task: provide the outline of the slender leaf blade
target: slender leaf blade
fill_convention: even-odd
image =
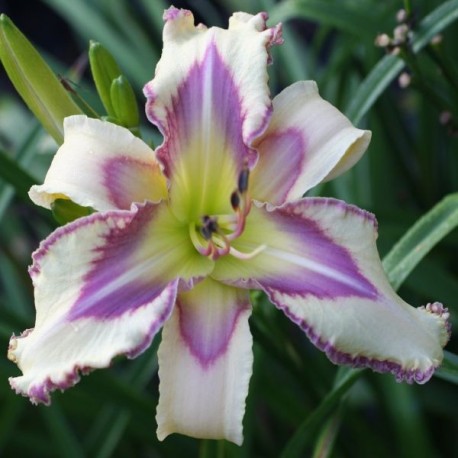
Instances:
[[[6,153],[0,150],[0,179],[2,179],[13,186],[17,194],[24,200],[28,202],[29,200],[28,195],[28,191],[32,185],[36,184],[36,180],[30,175],[17,163],[6,155]]]
[[[453,383],[458,385],[458,355],[444,350],[444,358],[442,364],[436,371],[435,376],[442,379]]]
[[[426,254],[443,238],[455,228],[458,226],[458,193],[454,193],[446,197],[415,223],[401,239],[396,244],[383,261],[383,265],[390,282],[395,289],[399,287],[410,273]]]
[[[56,76],[33,46],[6,15],[2,14],[0,18],[0,58],[10,79],[23,100],[49,133],[60,145],[63,141],[63,119],[68,116],[82,113],[80,109],[73,101],[61,84]]]
[[[316,437],[317,429],[334,409],[336,408],[343,396],[350,389],[363,373],[361,369],[350,369],[344,368],[343,376],[337,382],[335,386],[326,396],[320,404],[304,421],[299,427],[282,452],[281,458],[298,458],[303,456],[304,447]]]
[[[299,17],[310,20],[314,20],[321,23],[335,27],[346,32],[360,36],[373,37],[374,30],[376,29],[373,19],[366,14],[362,13],[360,9],[350,7],[342,2],[326,2],[314,0],[287,0],[279,3],[276,7],[271,10],[269,16],[272,23],[284,22],[290,19]]]

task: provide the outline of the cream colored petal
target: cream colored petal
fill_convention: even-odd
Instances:
[[[376,223],[373,215],[334,199],[306,198],[277,208],[254,207],[248,217],[245,233],[232,245],[241,252],[249,253],[261,246],[263,250],[251,259],[242,260],[229,256],[219,259],[211,276],[218,280],[237,287],[260,288],[265,291],[272,302],[304,330],[315,345],[325,352],[333,362],[361,367],[370,367],[376,371],[393,373],[398,381],[425,383],[441,363],[443,356],[443,348],[449,337],[448,311],[439,302],[418,308],[412,307],[400,298],[389,285],[376,248]]]
[[[256,140],[255,145],[259,153],[259,160],[252,174],[250,191],[253,198],[278,205],[299,198],[308,190],[323,180],[331,179],[344,172],[358,161],[369,145],[371,133],[354,127],[346,117],[329,103],[320,97],[316,83],[312,81],[302,81],[291,85],[273,99],[273,116],[266,132]]]
[[[157,411],[158,437],[161,441],[170,434],[179,433],[199,438],[216,439],[226,439],[239,445],[243,442],[242,424],[249,381],[252,371],[252,339],[248,324],[248,319],[251,312],[248,293],[207,279],[200,283],[192,291],[179,295],[174,313],[164,327],[159,352],[160,399]]]
[[[82,206],[91,207],[100,211],[114,209],[129,209],[134,202],[141,203],[145,200],[156,202],[167,197],[166,181],[156,160],[154,152],[142,141],[125,128],[106,122],[79,115],[69,117],[64,120],[64,142],[57,152],[47,173],[44,184],[31,187],[29,195],[34,203],[49,208],[54,200],[62,198],[69,199]]]

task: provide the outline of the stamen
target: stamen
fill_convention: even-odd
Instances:
[[[198,227],[201,234],[205,240],[210,240],[212,236],[212,234],[218,232],[219,228],[218,229],[218,224],[216,218],[208,216],[209,215],[205,215],[201,218],[202,222],[202,226]]]
[[[226,230],[232,231],[236,228],[238,220],[238,218],[236,214],[233,214],[229,215],[216,215],[215,217],[217,220],[219,228],[222,228]]]
[[[210,240],[212,235],[212,233],[210,229],[206,226],[201,226],[200,225],[199,230],[202,236],[205,240]]]
[[[239,259],[244,260],[248,260],[253,258],[263,251],[266,247],[266,245],[261,245],[251,252],[247,253],[244,253],[239,251],[232,247],[230,247],[229,254]]]
[[[231,205],[234,210],[236,210],[239,208],[240,202],[240,196],[238,191],[236,189],[231,195],[230,199]]]
[[[246,167],[244,168],[243,168],[239,175],[238,180],[238,191],[242,194],[243,194],[248,190],[249,176],[250,170]]]
[[[265,246],[261,246],[249,253],[243,253],[231,247],[231,242],[240,237],[244,230],[247,217],[251,207],[251,201],[248,194],[249,175],[250,173],[249,168],[245,165],[238,176],[237,189],[233,191],[230,197],[231,206],[234,212],[233,214],[215,215],[203,215],[199,224],[191,224],[189,229],[192,242],[199,253],[212,259],[215,260],[222,256],[230,254],[239,259],[250,259],[264,250]]]
[[[211,240],[207,242],[206,247],[199,239],[196,225],[192,223],[189,226],[189,232],[191,240],[194,246],[199,253],[204,256],[210,256],[213,251]],[[206,239],[202,233],[201,228],[199,228],[199,232],[206,241],[210,239]]]
[[[216,248],[217,246],[217,252],[218,256],[223,256],[228,254],[230,250],[230,243],[228,239],[223,233],[220,232],[212,238],[214,242]]]

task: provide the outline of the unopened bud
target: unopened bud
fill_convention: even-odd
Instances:
[[[401,24],[394,29],[394,39],[399,42],[405,42],[409,31],[409,27],[405,24]]]
[[[451,121],[452,117],[452,115],[450,111],[443,111],[441,114],[440,112],[439,121],[442,125],[446,125],[447,124]]]
[[[376,37],[375,41],[375,45],[378,47],[384,48],[390,45],[391,41],[390,37],[386,34],[384,33],[385,34],[380,34]]]
[[[110,96],[113,109],[116,117],[121,125],[130,128],[138,127],[140,121],[137,103],[133,89],[127,79],[122,75],[113,80],[110,91]]]
[[[110,94],[112,82],[122,74],[113,56],[99,43],[91,41],[89,51],[89,61],[93,78],[96,86],[97,91],[108,115],[114,117],[116,116],[112,103]]]
[[[405,88],[409,86],[411,82],[411,75],[405,72],[404,72],[399,76],[398,81],[398,83],[401,88]]]
[[[408,15],[405,9],[400,9],[397,13],[396,15],[396,19],[398,23],[403,23],[407,21]]]
[[[440,34],[436,35],[431,39],[431,45],[436,46],[442,43],[443,39],[443,36]]]

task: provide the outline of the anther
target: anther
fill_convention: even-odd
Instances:
[[[200,233],[205,240],[210,240],[212,236],[212,231],[206,226],[200,226],[199,229]]]
[[[243,168],[239,175],[238,180],[238,191],[242,194],[246,192],[248,188],[249,178],[249,169],[247,168]]]
[[[236,189],[231,195],[230,200],[233,210],[237,210],[239,208],[240,204],[240,196],[238,191]]]
[[[199,228],[199,230],[201,234],[205,240],[210,240],[212,236],[212,234],[218,232],[219,229],[218,224],[216,219],[211,217],[207,215],[205,215],[200,219],[202,220],[202,224]]]

